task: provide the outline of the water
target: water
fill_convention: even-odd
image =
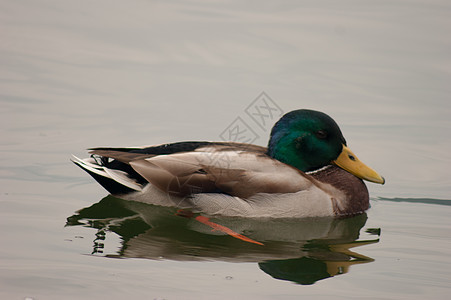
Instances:
[[[445,1],[388,1],[381,3],[342,1],[255,3],[186,2],[164,3],[145,1],[119,2],[3,1],[0,5],[1,38],[0,49],[1,152],[0,235],[0,297],[7,299],[77,299],[82,298],[219,299],[238,298],[261,299],[335,298],[342,299],[446,299],[450,293],[450,180],[451,144],[449,136],[451,105],[450,96],[450,4]],[[220,140],[222,132],[239,117],[253,130],[256,144],[266,145],[270,123],[260,127],[245,111],[264,92],[285,112],[302,107],[326,112],[338,122],[352,150],[366,163],[380,172],[388,180],[385,186],[369,184],[372,208],[365,215],[345,220],[281,220],[268,223],[242,220],[213,220],[266,244],[262,247],[213,232],[205,225],[174,216],[173,212],[108,198],[105,191],[69,162],[70,153],[83,157],[85,148],[96,146],[133,146],[185,140]]]

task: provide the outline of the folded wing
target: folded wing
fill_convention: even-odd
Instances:
[[[248,198],[258,193],[292,193],[308,188],[313,184],[310,177],[292,167],[270,158],[265,153],[267,148],[236,143],[209,143],[188,151],[183,151],[166,154],[125,152],[121,150],[101,148],[92,150],[91,153],[95,156],[99,156],[104,163],[102,171],[106,173],[110,172],[114,178],[125,182],[132,180],[136,183],[127,185],[135,187],[142,184],[142,179],[156,186],[161,190],[175,195],[184,196],[199,193],[221,192],[242,198]],[[114,171],[109,170],[108,165],[116,165],[120,166]],[[91,168],[98,172],[100,167],[92,164]],[[141,179],[131,173],[139,174]]]

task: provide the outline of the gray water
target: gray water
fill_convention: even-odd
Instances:
[[[451,4],[447,1],[323,1],[235,2],[183,1],[170,3],[153,1],[0,1],[1,192],[0,197],[0,295],[2,299],[119,299],[128,298],[161,299],[327,299],[447,299],[451,291],[451,220],[451,172],[450,105],[451,84]],[[266,242],[264,248],[226,236],[220,236],[158,207],[144,206],[109,197],[103,189],[69,161],[70,155],[86,156],[85,148],[100,146],[135,146],[187,140],[224,140],[236,121],[248,130],[244,137],[265,146],[275,115],[254,121],[250,112],[263,103],[262,96],[281,112],[302,108],[318,109],[332,116],[340,126],[351,149],[366,163],[380,172],[388,180],[384,186],[368,184],[372,206],[365,215],[345,220],[281,220],[268,223],[242,220],[217,220],[231,228]]]

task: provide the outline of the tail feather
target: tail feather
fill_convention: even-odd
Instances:
[[[90,175],[111,194],[125,194],[130,193],[136,191],[141,191],[143,186],[128,176],[125,172],[118,170],[109,169],[106,167],[96,164],[94,159],[81,159],[73,155],[72,162],[74,163]]]

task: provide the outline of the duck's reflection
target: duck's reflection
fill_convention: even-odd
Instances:
[[[374,236],[364,240],[358,240],[360,232],[367,220],[366,214],[344,219],[325,218],[305,219],[260,219],[212,218],[212,222],[221,225],[264,245],[246,242],[216,230],[193,218],[183,218],[176,214],[176,209],[123,200],[109,196],[92,206],[82,209],[67,219],[67,226],[80,225],[97,229],[96,237],[93,248],[93,254],[102,254],[106,232],[114,232],[122,238],[122,247],[114,256],[132,258],[165,259],[186,261],[201,260],[216,260],[234,262],[258,262],[260,269],[277,279],[287,280],[302,284],[312,284],[319,280],[348,272],[351,265],[373,261],[373,259],[351,251],[350,249],[362,245],[378,242],[379,229],[368,229],[365,233]]]

